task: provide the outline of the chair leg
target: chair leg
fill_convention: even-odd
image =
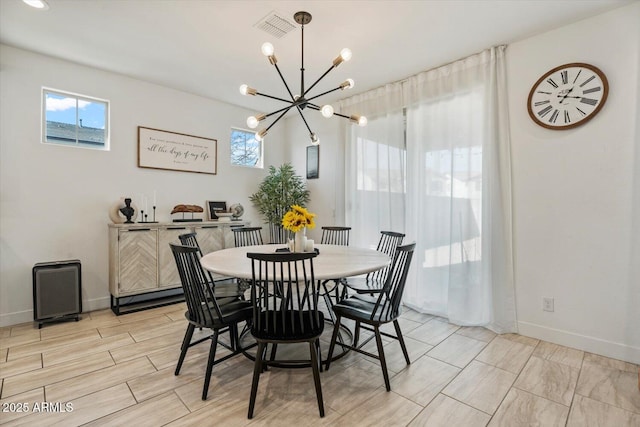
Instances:
[[[382,370],[386,388],[387,391],[391,391],[388,372],[383,347],[381,336],[379,329],[379,325],[374,327],[375,332],[375,336],[377,345],[379,358]]]
[[[323,298],[327,307],[328,313],[332,322],[335,323],[336,319],[336,317],[333,310],[333,305],[330,297],[326,290],[326,286],[325,289],[325,293],[323,294]]]
[[[250,399],[248,413],[248,419],[254,418],[253,417],[254,408],[257,394],[257,390],[259,381],[259,377],[262,371],[262,359],[266,346],[264,342],[259,342],[255,360],[254,369]]]
[[[315,344],[316,349],[317,353],[317,357],[320,362],[319,364],[320,366],[320,372],[322,372],[324,371],[321,357],[321,353],[320,340],[318,339]]]
[[[213,336],[211,337],[212,341],[209,354],[207,367],[205,376],[202,396],[202,400],[206,400],[207,397],[211,374],[214,362],[216,351],[218,339],[218,330],[214,330]]]
[[[359,341],[360,331],[360,325],[361,327],[360,321],[356,321],[354,331],[353,344],[352,346],[356,349]]]
[[[337,316],[334,327],[334,329],[331,340],[327,358],[326,365],[326,370],[328,371],[329,369],[335,345],[340,327],[341,317]]]
[[[275,360],[277,349],[277,343],[273,343],[272,346],[271,350],[270,359],[271,361]]]
[[[396,318],[393,322],[398,340],[400,344],[402,350],[407,364],[408,365],[411,363],[409,357],[403,336],[398,322]]]
[[[181,353],[175,370],[174,375],[179,375],[180,370],[190,344],[195,327],[193,324],[189,323],[185,334],[181,348]]]
[[[320,417],[324,417],[324,409],[322,392],[320,378],[319,366],[321,362],[317,356],[317,350],[316,343],[312,342],[309,342],[311,361],[313,373],[316,392],[319,410]]]

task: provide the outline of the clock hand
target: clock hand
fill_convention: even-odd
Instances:
[[[559,102],[561,105],[563,101],[568,97],[569,93],[571,93],[573,89],[573,86],[562,98]],[[559,98],[559,95],[558,96]]]

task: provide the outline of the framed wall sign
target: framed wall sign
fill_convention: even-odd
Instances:
[[[306,161],[307,179],[315,179],[319,178],[319,145],[313,145],[307,146],[306,157]]]
[[[217,174],[217,140],[138,126],[138,166],[144,168],[161,169],[210,174]]]

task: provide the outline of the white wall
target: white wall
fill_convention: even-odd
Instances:
[[[507,49],[508,76],[513,168],[514,216],[517,312],[520,333],[636,363],[640,362],[640,280],[639,224],[632,214],[632,206],[638,202],[640,136],[638,132],[640,61],[640,3],[634,4],[512,44]],[[594,119],[582,126],[566,131],[547,130],[534,124],[527,114],[526,100],[531,86],[543,73],[559,65],[572,62],[586,62],[598,67],[608,76],[610,91],[606,105]],[[555,312],[542,311],[542,297],[555,298]]]
[[[143,193],[150,197],[157,191],[157,219],[169,222],[172,206],[181,203],[204,205],[206,200],[221,200],[229,203],[240,202],[245,208],[245,217],[255,225],[262,223],[248,199],[266,173],[262,170],[231,166],[229,160],[229,139],[231,126],[244,128],[246,117],[252,112],[220,102],[107,72],[0,45],[0,249],[0,326],[32,320],[32,288],[31,269],[35,263],[76,258],[82,261],[83,307],[85,311],[109,306],[107,225],[109,207],[122,196],[131,196],[135,203]],[[40,144],[41,92],[43,86],[110,100],[111,104],[111,151],[106,152]],[[137,125],[218,139],[218,175],[211,175],[137,168]],[[265,151],[265,165],[283,163],[283,131],[274,128]]]

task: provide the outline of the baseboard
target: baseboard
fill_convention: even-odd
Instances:
[[[28,310],[20,311],[10,313],[0,314],[0,327],[11,326],[23,323],[33,322],[33,308]],[[110,307],[110,297],[104,297],[87,300],[83,300],[83,313],[104,309]]]
[[[564,331],[526,322],[520,321],[518,323],[519,334],[539,339],[568,347],[574,348],[619,360],[637,364],[640,364],[640,348],[587,336]]]
[[[23,323],[33,322],[33,309],[3,314],[0,314],[0,327],[11,326]]]

